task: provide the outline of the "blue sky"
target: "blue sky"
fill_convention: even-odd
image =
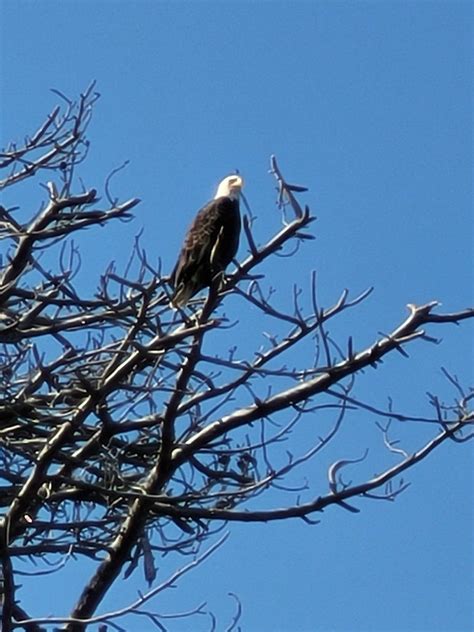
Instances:
[[[406,316],[405,304],[439,300],[447,312],[473,304],[472,137],[472,3],[455,1],[296,2],[8,1],[1,2],[1,143],[33,131],[57,100],[50,87],[74,97],[95,78],[101,95],[90,130],[91,152],[80,173],[88,186],[100,188],[110,170],[129,160],[129,167],[112,182],[116,196],[142,198],[134,223],[88,235],[86,269],[94,280],[110,258],[122,263],[136,233],[144,227],[143,242],[152,257],[161,258],[165,270],[171,269],[186,226],[223,176],[237,167],[246,179],[246,193],[257,219],[256,232],[261,241],[279,226],[273,183],[267,172],[269,155],[275,153],[286,176],[310,187],[304,198],[319,218],[312,228],[316,236],[293,260],[276,261],[264,269],[283,301],[295,278],[307,285],[311,268],[318,271],[321,302],[330,305],[346,286],[356,294],[372,284],[376,291],[362,307],[334,325],[334,334],[353,335],[358,346],[372,342],[379,331],[388,331]],[[243,631],[400,632],[462,632],[472,629],[473,514],[472,447],[447,445],[408,475],[412,485],[394,504],[359,501],[360,514],[352,515],[338,509],[327,510],[316,528],[297,523],[233,527],[230,540],[209,562],[180,584],[186,605],[204,598],[223,620],[233,611],[228,591],[238,594],[243,604]],[[401,409],[427,412],[426,390],[453,399],[454,395],[439,370],[442,365],[472,385],[473,327],[468,325],[431,330],[444,339],[440,347],[414,343],[409,361],[397,356],[376,372],[361,376],[357,394],[380,406],[392,395]],[[360,455],[374,420],[358,416],[337,458]],[[36,183],[5,195],[6,204],[21,204],[25,212],[40,205],[42,191]],[[54,583],[51,603],[36,603],[32,592],[30,610],[43,614],[63,600],[64,583]],[[133,595],[134,584],[121,581],[106,605],[116,608]],[[427,433],[417,427],[399,431],[414,444]]]

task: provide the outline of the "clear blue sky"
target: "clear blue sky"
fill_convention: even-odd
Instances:
[[[258,218],[257,233],[262,240],[279,222],[272,181],[267,172],[269,155],[275,152],[287,177],[310,187],[304,199],[317,214],[316,241],[307,243],[296,259],[266,268],[270,284],[289,288],[298,273],[304,285],[312,268],[318,271],[322,304],[329,305],[346,286],[356,293],[373,284],[377,290],[360,310],[339,323],[333,333],[353,335],[358,348],[390,329],[405,316],[405,304],[437,299],[448,312],[473,304],[472,122],[472,3],[455,1],[301,2],[5,1],[1,2],[1,142],[30,133],[57,101],[50,87],[75,97],[94,78],[102,95],[90,131],[92,150],[80,173],[88,186],[100,188],[111,169],[130,159],[130,166],[113,182],[116,195],[142,198],[133,224],[95,233],[96,245],[88,241],[87,264],[95,278],[108,259],[123,261],[135,233],[144,226],[144,246],[170,270],[186,226],[197,208],[210,197],[218,180],[237,167],[247,180],[246,194]],[[357,500],[358,515],[331,508],[316,527],[295,523],[233,527],[230,540],[207,564],[183,581],[170,604],[184,608],[206,598],[222,622],[233,610],[227,592],[237,592],[243,604],[242,628],[245,632],[296,631],[349,632],[466,632],[473,629],[473,512],[472,447],[447,445],[408,475],[413,485],[393,504]],[[412,345],[410,361],[398,357],[360,378],[358,394],[381,406],[392,394],[400,409],[427,412],[426,391],[437,392],[449,400],[455,396],[439,371],[442,365],[472,385],[473,327],[442,329],[442,346]],[[30,611],[67,613],[70,585],[59,578],[52,583],[51,600],[38,604],[36,591],[29,590]],[[369,424],[373,438],[373,420],[354,417],[354,430],[335,458],[360,456]],[[121,581],[106,603],[110,609],[125,604],[134,594],[135,584]],[[43,193],[37,185],[20,199],[6,195],[6,202],[36,209]],[[425,432],[414,428],[413,446]],[[144,621],[130,632],[147,629]],[[325,481],[315,477],[315,489]]]

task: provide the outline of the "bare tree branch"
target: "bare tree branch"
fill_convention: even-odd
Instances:
[[[330,307],[320,305],[316,272],[308,270],[307,293],[303,275],[283,299],[274,291],[261,265],[278,256],[291,257],[313,237],[309,231],[315,218],[300,198],[307,188],[287,182],[274,156],[270,163],[283,225],[269,226],[261,243],[254,234],[255,220],[248,204],[243,224],[248,250],[218,285],[191,300],[190,307],[173,312],[169,307],[170,283],[159,264],[153,266],[137,235],[123,268],[111,263],[86,291],[76,278],[85,264],[73,237],[88,228],[105,229],[111,220],[129,221],[140,199],[116,200],[109,185],[122,166],[112,170],[104,185],[105,196],[100,205],[97,190],[84,188],[75,172],[88,153],[87,130],[98,95],[93,84],[75,101],[56,91],[61,101],[29,137],[0,151],[1,187],[18,193],[18,207],[0,210],[0,507],[0,533],[3,631],[18,628],[38,632],[55,623],[75,632],[94,624],[120,630],[119,617],[135,613],[163,631],[174,617],[208,616],[211,629],[221,629],[202,603],[169,615],[154,611],[153,600],[225,542],[221,532],[229,522],[269,522],[297,517],[314,526],[329,505],[359,512],[360,499],[393,501],[410,484],[400,477],[449,440],[459,446],[472,438],[474,392],[449,370],[444,368],[446,383],[456,396],[447,403],[440,394],[428,393],[428,410],[407,414],[390,402],[386,409],[363,399],[356,392],[359,375],[396,352],[406,358],[415,341],[438,342],[430,330],[474,319],[474,308],[441,314],[435,301],[421,306],[409,305],[409,315],[389,333],[376,335],[373,344],[358,349],[354,330],[337,340],[331,333],[333,324],[350,329],[347,320],[370,295],[372,288],[354,297],[345,289]],[[69,615],[38,618],[23,611],[22,603],[29,580],[45,574],[60,573],[77,559],[87,559],[95,567]],[[345,447],[340,430],[350,417],[359,410],[377,435],[384,462],[376,476],[364,474],[373,457],[364,444]],[[141,571],[147,590],[131,603],[99,616],[97,609],[121,572],[126,577]],[[22,182],[31,177],[44,178],[40,211],[28,214],[22,203]],[[399,423],[407,428],[419,421],[430,436],[411,451],[392,434]],[[328,478],[308,476],[311,462],[323,462]],[[236,596],[236,612],[227,629],[236,629],[243,609]],[[157,583],[157,568],[166,562],[169,579]],[[308,436],[303,450],[294,439],[303,425]],[[328,446],[339,453],[337,459],[327,457]],[[269,489],[275,504],[264,508]],[[185,556],[189,562],[171,562]]]

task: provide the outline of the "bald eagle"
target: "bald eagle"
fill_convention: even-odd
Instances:
[[[171,276],[171,280],[174,290],[171,300],[171,306],[176,308],[185,306],[189,299],[205,287],[209,287],[219,274],[222,274],[235,255],[238,249],[241,225],[239,206],[240,193],[244,183],[242,177],[238,175],[230,175],[220,182],[215,197],[200,210],[191,225],[186,236],[177,262]]]

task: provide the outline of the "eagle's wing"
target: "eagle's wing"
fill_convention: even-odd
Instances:
[[[240,229],[240,218],[238,206],[234,201],[227,198],[220,198],[209,203],[198,213],[187,234],[180,254],[172,275],[172,280],[175,290],[172,301],[175,306],[185,305],[189,298],[203,288],[210,285],[215,275],[227,266],[235,255],[238,245]]]

